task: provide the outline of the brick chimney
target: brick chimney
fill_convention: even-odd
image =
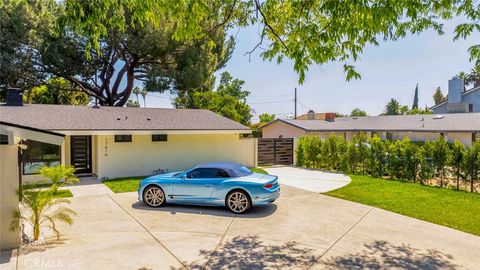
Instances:
[[[16,88],[6,88],[6,92],[5,101],[7,106],[23,106],[22,92],[20,89]]]
[[[335,113],[325,113],[325,121],[332,122],[336,121],[335,120]]]

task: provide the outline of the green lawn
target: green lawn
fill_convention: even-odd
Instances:
[[[137,191],[140,181],[144,179],[149,176],[138,176],[134,177],[129,177],[117,178],[109,180],[103,181],[103,185],[104,184],[108,187],[115,193],[130,192]]]
[[[138,176],[136,177],[127,177],[117,178],[109,180],[103,181],[104,184],[108,187],[115,193],[130,192],[137,191],[140,181],[149,176]],[[267,174],[268,173],[264,170],[259,168],[249,168],[253,171],[259,173]]]
[[[40,189],[40,190],[48,188],[51,186],[51,183],[47,182],[40,181],[38,182],[30,183],[22,185],[23,189]],[[63,189],[61,189],[58,190],[54,197],[59,198],[73,197],[73,195],[70,190],[61,188]]]
[[[352,179],[352,183],[342,188],[326,193],[331,196],[373,206],[408,216],[420,219],[449,227],[474,234],[480,235],[480,194],[470,193],[463,191],[458,191],[432,187],[424,186],[417,184],[399,181],[374,178],[366,176],[350,175]]]

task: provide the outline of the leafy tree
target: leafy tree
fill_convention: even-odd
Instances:
[[[385,172],[386,154],[386,150],[385,143],[377,136],[373,136],[375,137],[370,138],[368,142],[370,146],[369,151],[369,156],[367,161],[367,165],[369,169],[370,174],[375,177],[383,177]]]
[[[440,180],[440,187],[443,187],[444,183],[444,179],[446,175],[447,169],[447,163],[450,158],[450,154],[451,154],[449,146],[447,142],[443,137],[439,137],[438,139],[433,141],[432,144],[432,148],[433,152],[432,153],[433,163],[434,163],[437,176],[439,176]]]
[[[275,118],[275,114],[262,113],[264,114],[260,114],[259,117],[261,123],[267,123],[272,122]]]
[[[127,107],[140,107],[140,105],[138,101],[134,100],[128,100],[126,104]]]
[[[414,98],[412,106],[412,110],[417,109],[418,109],[418,83],[417,84],[415,90]]]
[[[129,99],[136,81],[142,82],[148,91],[170,91],[179,95],[204,87],[211,81],[213,72],[224,66],[233,48],[234,42],[232,38],[227,38],[225,34],[231,23],[220,24],[226,15],[224,9],[217,9],[217,3],[206,2],[202,4],[212,9],[209,14],[195,21],[196,27],[191,30],[204,38],[183,35],[184,27],[188,25],[182,15],[191,11],[188,7],[184,10],[169,10],[165,2],[152,3],[147,7],[143,3],[127,1],[91,1],[69,0],[60,2],[54,1],[11,1],[16,3],[2,5],[2,11],[6,10],[6,21],[11,22],[16,20],[14,10],[21,6],[31,11],[22,23],[26,32],[35,34],[35,39],[16,44],[15,33],[8,33],[6,43],[11,45],[12,56],[7,64],[2,66],[1,73],[25,50],[29,52],[27,65],[42,74],[50,76],[61,77],[78,86],[80,90],[97,99],[101,105],[124,106]],[[37,11],[38,5],[45,14],[42,24],[38,23],[33,11]],[[93,28],[102,32],[93,45],[89,31]],[[145,17],[139,18],[139,14],[146,11]],[[213,25],[219,26],[212,30]]]
[[[337,136],[330,134],[330,136],[323,142],[321,151],[321,155],[322,163],[325,169],[330,170],[339,170],[341,166],[341,162],[343,158],[344,151],[346,150],[346,143],[343,137]]]
[[[30,90],[24,92],[24,102],[28,103],[41,104],[50,104],[73,105],[86,105],[89,103],[90,99],[88,95],[81,91],[74,85],[68,81],[62,78],[51,78],[43,84],[34,87]]]
[[[366,116],[367,114],[366,112],[358,108],[354,108],[351,112],[350,115],[351,117]]]
[[[67,167],[60,165],[50,167],[42,167],[39,171],[40,175],[46,180],[51,181],[51,188],[54,194],[56,194],[59,187],[67,186],[65,185],[69,184],[70,185],[80,181],[75,175],[75,168],[71,167]]]
[[[465,147],[460,141],[456,140],[455,140],[451,147],[451,153],[449,161],[449,165],[452,169],[453,175],[455,175],[456,179],[456,189],[459,190],[459,186],[460,178],[462,178],[462,164],[465,153]]]
[[[446,101],[446,97],[443,94],[439,86],[435,91],[434,95],[433,96],[433,100],[434,98],[435,105],[441,104],[442,102]]]
[[[480,141],[476,141],[471,147],[467,148],[464,155],[462,164],[462,168],[465,174],[465,179],[470,182],[470,192],[474,192],[475,188],[474,187],[476,182],[478,182],[480,178]]]
[[[419,150],[417,144],[411,142],[408,137],[404,137],[400,142],[399,140],[399,145],[401,153],[401,157],[403,166],[402,167],[403,171],[402,176],[403,174],[404,179],[411,180],[414,182],[416,182],[420,164],[421,160],[419,154]]]
[[[142,89],[141,93],[140,93],[144,102],[144,107],[146,107],[146,97],[148,93],[149,92],[145,89]]]
[[[246,102],[246,98],[250,93],[242,88],[244,81],[232,78],[228,71],[221,74],[220,84],[215,91],[195,92],[192,97],[190,108],[207,109],[238,122],[247,125],[249,125],[252,116],[251,109]]]
[[[433,149],[433,145],[430,141],[426,141],[419,151],[420,161],[420,169],[419,173],[420,183],[424,185],[428,184],[427,181],[435,176],[435,165],[433,159],[433,154],[434,150]]]
[[[18,88],[25,90],[30,89],[38,84],[47,77],[40,71],[34,63],[40,59],[35,48],[43,41],[43,35],[47,32],[52,31],[54,22],[53,10],[54,10],[50,1],[0,1],[0,87],[6,86]]]
[[[385,108],[385,114],[388,115],[399,115],[400,113],[400,106],[399,102],[395,99],[392,98],[387,104]]]
[[[140,104],[139,101],[139,96],[141,92],[142,91],[140,87],[136,86],[135,86],[132,91],[136,98],[136,104]],[[134,106],[128,106],[130,107],[134,107]],[[137,107],[138,107],[140,106],[135,106]],[[130,104],[132,105],[132,103]],[[128,105],[128,102],[127,103]]]
[[[409,115],[428,114],[432,114],[433,113],[426,105],[424,109],[417,109],[419,108],[409,110],[404,114]]]

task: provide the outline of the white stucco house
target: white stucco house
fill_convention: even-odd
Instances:
[[[155,170],[182,170],[201,162],[227,161],[240,163],[252,167],[256,164],[255,139],[241,138],[240,134],[251,133],[250,128],[207,110],[151,108],[77,106],[56,105],[23,104],[12,93],[13,98],[7,100],[7,104],[0,105],[0,131],[2,144],[18,144],[22,146],[20,171],[23,182],[28,182],[38,178],[37,172],[39,167],[60,164],[75,167],[78,174],[90,175],[102,178],[149,175]]]

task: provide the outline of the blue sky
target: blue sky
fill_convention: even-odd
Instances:
[[[433,105],[432,93],[439,85],[446,95],[448,79],[460,71],[467,71],[474,65],[468,61],[468,48],[480,39],[478,34],[466,40],[453,41],[453,29],[461,20],[445,23],[445,35],[441,36],[430,30],[419,35],[410,36],[395,42],[390,41],[381,43],[379,47],[371,46],[366,47],[359,61],[354,64],[363,77],[359,80],[346,81],[341,63],[330,63],[322,66],[316,65],[310,67],[303,85],[298,85],[298,76],[293,70],[291,61],[285,61],[279,65],[274,62],[263,61],[259,56],[260,51],[250,57],[243,55],[258,43],[258,31],[256,27],[252,27],[235,31],[237,43],[232,57],[223,70],[230,72],[234,77],[245,81],[245,88],[251,92],[248,102],[255,112],[253,122],[258,121],[258,113],[274,113],[281,118],[294,116],[294,88],[297,87],[299,103],[297,109],[299,115],[311,109],[317,112],[338,112],[346,114],[356,107],[364,110],[370,115],[378,115],[384,110],[384,106],[390,98],[395,98],[403,105],[412,106],[415,85],[419,83],[419,106]],[[147,107],[171,107],[170,97],[166,94],[151,94],[147,99]]]

